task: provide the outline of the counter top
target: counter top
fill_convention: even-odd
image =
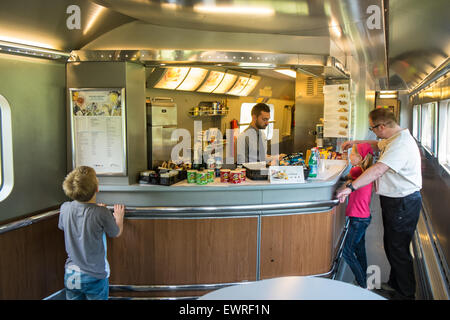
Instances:
[[[347,161],[330,160],[326,165],[326,170],[316,179],[308,178],[305,183],[282,184],[271,184],[267,181],[253,181],[249,179],[241,184],[221,183],[218,177],[215,182],[206,185],[188,184],[186,180],[170,186],[136,184],[132,185],[100,185],[97,201],[108,204],[121,203],[133,207],[152,207],[159,206],[163,207],[210,206],[228,206],[278,204],[323,201],[328,201],[335,198],[335,191],[340,183],[339,179],[348,169]]]
[[[215,178],[214,183],[210,183],[206,185],[189,184],[184,180],[170,186],[146,184],[120,185],[99,185],[99,191],[135,191],[139,192],[166,191],[184,191],[188,192],[199,191],[207,191],[256,190],[304,189],[328,187],[336,184],[338,180],[348,167],[346,160],[327,160],[325,166],[326,170],[319,174],[317,178],[309,178],[303,183],[272,184],[266,180],[253,180],[249,179],[239,184],[225,183],[221,183],[219,178]]]

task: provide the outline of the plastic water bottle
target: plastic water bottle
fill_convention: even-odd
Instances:
[[[309,161],[310,172],[309,173],[309,177],[314,178],[318,177],[317,176],[318,170],[318,157],[316,148],[312,148],[312,149]]]

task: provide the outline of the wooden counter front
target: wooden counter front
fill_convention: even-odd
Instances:
[[[116,239],[110,239],[108,245],[108,258],[111,269],[110,285],[129,285],[134,286],[215,284],[257,280],[292,275],[312,275],[326,273],[331,270],[338,243],[345,221],[344,211],[341,205],[322,212],[245,216],[220,217],[126,219],[122,236]],[[172,296],[189,294],[186,291],[176,292],[161,291],[144,293],[136,292],[112,292],[111,296]],[[201,295],[206,291],[191,291],[190,294]]]
[[[246,280],[251,281],[256,280],[257,242],[257,217],[240,217],[234,218],[176,219],[148,219],[142,220],[126,219],[124,223],[124,230],[121,237],[108,241],[108,258],[111,269],[110,284],[145,285],[174,285],[237,282]]]
[[[271,278],[285,276],[318,274],[327,272],[331,269],[333,256],[333,235],[335,216],[335,209],[326,212],[295,215],[289,215],[267,216],[262,217],[261,235],[261,279]]]

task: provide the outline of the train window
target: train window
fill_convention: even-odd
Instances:
[[[10,193],[12,189],[13,185],[12,141],[11,118],[11,114],[10,107],[6,99],[0,94],[0,201],[4,200]]]
[[[413,135],[416,139],[416,140],[420,141],[420,107],[422,106],[418,105],[414,105],[416,106],[413,106]]]
[[[439,136],[438,159],[441,164],[450,172],[450,114],[450,98],[449,100],[441,101],[439,104]]]
[[[436,155],[437,124],[436,126],[437,114],[437,102],[432,102],[428,103],[422,105],[421,112],[421,143],[431,154]]]

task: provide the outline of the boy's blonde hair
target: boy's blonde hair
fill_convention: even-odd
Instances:
[[[373,163],[373,156],[371,153],[367,153],[367,154],[362,160],[362,161],[359,166],[363,169],[363,171],[367,170]],[[357,149],[357,145],[355,143],[352,147],[352,152],[356,153],[356,154],[361,156],[359,153]]]
[[[81,202],[87,202],[92,199],[97,191],[98,183],[95,170],[93,168],[86,166],[79,166],[69,173],[66,177],[64,181],[62,186],[65,193],[68,197],[74,200]]]

